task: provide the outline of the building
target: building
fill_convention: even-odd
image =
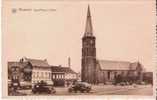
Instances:
[[[153,72],[144,72],[143,75],[143,81],[147,83],[148,84],[153,84]]]
[[[138,80],[142,80],[142,76],[143,68],[142,64],[141,64],[138,62],[130,63],[132,62],[122,61],[116,61],[100,60],[96,59],[96,38],[93,34],[93,30],[92,23],[91,15],[89,5],[88,7],[86,23],[85,32],[83,37],[82,38],[82,59],[81,76],[81,80],[86,82],[94,84],[101,83],[106,83],[110,82],[112,83],[116,81],[117,76],[121,76],[122,77],[133,81]]]
[[[8,62],[8,79],[10,80],[14,79],[15,76],[17,80],[18,79],[23,79],[23,76],[21,72],[23,68],[22,67],[24,66],[20,66],[22,65],[18,62],[17,62],[11,61],[13,62]]]
[[[17,62],[8,62],[8,82],[9,82],[8,86],[10,87],[14,84],[9,83],[11,82],[14,83],[18,83],[18,86],[20,86],[20,80],[23,79],[23,75],[21,71],[23,71],[20,69],[22,69],[20,64]]]
[[[98,82],[96,83],[103,83],[105,84],[110,83],[114,83],[116,79],[114,78],[118,77],[118,75],[122,76],[124,81],[133,82],[134,82],[138,80],[142,80],[142,73],[141,73],[143,69],[142,70],[142,65],[138,62],[132,63],[125,61],[117,61],[101,60],[97,60],[97,66],[95,67],[99,68],[95,71],[97,71],[97,79],[99,80],[95,80]]]
[[[25,81],[26,82],[30,82],[32,85],[36,83],[41,81],[42,80],[48,83],[49,84],[53,84],[52,80],[51,79],[51,67],[48,63],[47,60],[32,59],[28,58],[23,58],[18,62],[8,62],[8,73],[12,73],[13,72],[13,68],[15,68],[15,66],[19,69],[18,74],[17,73],[19,81],[21,82]],[[13,74],[8,74],[8,79],[11,79],[12,76],[16,76]]]
[[[25,70],[25,66],[28,64],[24,62],[12,61],[13,62],[8,62],[8,88],[12,88],[12,85],[18,83],[18,89],[19,87],[22,88],[31,88],[32,85],[31,80],[31,76],[30,78],[31,74],[30,71],[26,70],[27,68]]]
[[[54,86],[67,86],[67,84],[73,84],[71,83],[75,81],[78,80],[78,76],[76,72],[74,71],[69,67],[55,66],[51,66],[52,70],[52,81],[54,82]]]
[[[68,67],[64,67],[65,77],[65,86],[70,86],[68,85],[72,84],[78,80],[78,73],[77,73],[70,68]]]
[[[31,80],[32,84],[42,81],[44,81],[48,83],[49,84],[53,85],[53,83],[51,79],[51,67],[48,63],[46,59],[44,60],[34,59],[30,59],[26,58],[25,61],[26,62],[28,62],[27,66],[25,70],[29,70],[28,71],[30,70],[31,74]]]
[[[20,59],[20,61],[16,61],[8,62],[8,80],[17,80],[21,83],[26,83],[26,82],[31,84],[32,85],[33,85],[38,82],[43,81],[44,81],[50,85],[59,86],[64,86],[68,83],[72,83],[72,82],[77,80],[78,78],[77,73],[70,68],[71,67],[54,66],[49,65],[46,59],[45,60],[37,59],[32,59],[24,57],[25,58]],[[69,63],[70,65],[70,62]]]

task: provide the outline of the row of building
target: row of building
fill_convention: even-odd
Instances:
[[[21,82],[28,82],[32,84],[34,84],[41,81],[41,80],[46,82],[55,86],[65,86],[66,84],[70,84],[75,81],[79,79],[78,73],[77,73],[73,70],[72,70],[70,66],[66,67],[59,66],[55,66],[49,65],[46,59],[44,60],[25,58],[27,57],[20,59],[20,61],[18,61],[8,62],[8,79],[11,80],[17,79]]]

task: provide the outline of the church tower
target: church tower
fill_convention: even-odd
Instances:
[[[88,6],[87,16],[86,23],[85,32],[83,37],[82,38],[82,64],[81,75],[81,79],[83,82],[87,82],[93,84],[97,83],[96,82],[96,55],[95,40],[95,36],[93,34],[92,20],[91,19],[90,7]]]

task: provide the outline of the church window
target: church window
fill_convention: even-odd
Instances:
[[[89,51],[87,47],[86,52],[87,57],[89,55]]]

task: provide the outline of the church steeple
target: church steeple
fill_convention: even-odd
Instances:
[[[88,6],[87,16],[86,25],[85,31],[84,35],[82,39],[82,52],[81,73],[82,73],[81,76],[81,80],[85,82],[91,83],[93,83],[91,84],[96,83],[97,80],[96,75],[96,50],[95,43],[96,45],[95,40],[96,40],[95,36],[93,36],[92,20],[91,19],[90,7]]]
[[[93,36],[93,30],[91,17],[90,8],[88,4],[88,8],[87,15],[86,24],[84,36]]]

